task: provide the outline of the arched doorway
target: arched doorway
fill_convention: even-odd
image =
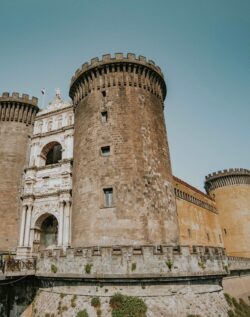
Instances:
[[[36,225],[40,230],[39,249],[44,249],[56,247],[58,243],[58,222],[55,216],[54,216],[50,214],[45,214],[38,219]]]

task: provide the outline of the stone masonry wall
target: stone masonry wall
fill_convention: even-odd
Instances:
[[[33,310],[32,317],[38,317],[53,316],[76,317],[78,312],[85,309],[90,317],[98,316],[97,309],[91,306],[91,299],[95,296],[99,296],[101,304],[100,306],[101,314],[99,316],[112,317],[112,311],[109,302],[110,298],[114,293],[119,292],[125,295],[136,296],[141,298],[145,303],[147,307],[147,317],[185,317],[189,315],[205,317],[226,317],[229,309],[224,297],[222,288],[217,285],[205,285],[154,285],[108,286],[104,285],[103,287],[95,286],[56,287],[48,289],[41,289],[32,305]]]
[[[18,243],[18,237],[20,217],[20,206],[21,186],[22,188],[21,179],[24,166],[27,162],[28,140],[28,136],[31,132],[31,126],[27,126],[19,122],[0,122],[0,176],[1,180],[0,185],[0,202],[1,200],[0,209],[0,250],[8,250],[15,249]]]
[[[72,247],[97,245],[101,246],[120,245],[156,244],[168,243],[174,245],[178,240],[178,229],[169,152],[167,143],[163,112],[164,89],[160,85],[165,86],[162,78],[148,67],[135,64],[131,65],[126,61],[117,59],[118,64],[114,65],[107,63],[101,67],[97,65],[90,71],[82,74],[72,85],[70,94],[75,103],[75,125],[73,179]],[[107,208],[104,203],[104,188],[113,188],[113,204]],[[101,147],[110,146],[110,154],[102,155]],[[146,88],[146,82],[149,87],[155,87],[155,91]],[[107,119],[101,118],[106,111]]]

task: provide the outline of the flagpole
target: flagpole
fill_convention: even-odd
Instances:
[[[43,89],[41,90],[42,96],[42,109],[44,109],[45,103],[45,89]]]

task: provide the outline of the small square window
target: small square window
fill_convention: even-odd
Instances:
[[[108,120],[108,112],[107,111],[103,111],[102,113],[101,111],[101,119],[102,123],[106,123]]]
[[[104,197],[104,206],[107,207],[112,207],[113,205],[113,188],[105,188],[103,189]]]
[[[110,154],[110,146],[103,146],[105,147],[101,147],[101,152],[102,156],[109,156]]]

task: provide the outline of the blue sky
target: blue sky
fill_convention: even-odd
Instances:
[[[234,167],[250,168],[250,0],[245,0],[174,0],[105,0],[0,0],[0,94],[4,91],[15,91],[41,97],[41,88],[46,88],[48,103],[53,97],[55,88],[60,87],[65,100],[69,99],[68,94],[69,82],[74,72],[80,65],[94,57],[107,53],[122,52],[133,52],[154,60],[163,70],[168,88],[168,95],[165,102],[165,115],[171,154],[173,173],[184,180],[202,189],[205,175],[216,170]]]

